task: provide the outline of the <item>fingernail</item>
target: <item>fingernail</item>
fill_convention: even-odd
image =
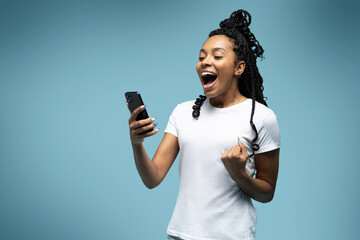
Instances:
[[[154,127],[156,127],[158,124],[159,123],[154,123]]]
[[[156,118],[152,118],[152,122],[154,122]]]
[[[146,108],[146,105],[144,105],[144,108]]]
[[[240,138],[238,136],[238,141],[240,141]]]
[[[155,132],[157,132],[161,129],[155,129]]]

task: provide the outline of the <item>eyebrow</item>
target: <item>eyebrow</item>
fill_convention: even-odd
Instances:
[[[222,51],[226,52],[226,50],[220,47],[215,47],[217,48],[213,48],[212,51],[224,50]],[[205,49],[201,49],[200,52],[202,52],[206,53]]]

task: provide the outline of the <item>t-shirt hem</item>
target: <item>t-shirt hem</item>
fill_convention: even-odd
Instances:
[[[167,234],[171,236],[178,237],[185,240],[185,239],[188,240],[225,240],[222,238],[218,238],[200,237],[196,237],[186,234],[176,231],[172,230],[168,228],[167,230]],[[245,240],[253,240],[256,238],[252,237],[248,237],[244,238],[243,237],[240,239]]]
[[[169,133],[175,136],[176,137],[178,137],[176,133],[173,132],[166,129],[164,132],[165,133]]]
[[[202,238],[196,237],[186,234],[182,233],[169,229],[167,230],[167,234],[168,234],[172,236],[177,237],[188,240],[217,240],[214,238]]]
[[[280,148],[280,143],[275,144],[269,145],[268,145],[260,148],[259,150],[254,153],[257,154],[258,154],[274,150]]]

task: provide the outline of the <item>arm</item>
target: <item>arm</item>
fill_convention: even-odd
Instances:
[[[179,149],[177,139],[178,138],[168,133],[165,133],[163,138],[152,160],[150,160],[142,143],[140,145],[132,144],[134,155],[135,163],[139,174],[145,186],[151,189],[159,185],[165,177],[167,173],[172,165],[178,153]]]
[[[263,203],[270,202],[274,195],[276,184],[278,172],[279,162],[279,153],[280,149],[276,149],[271,151],[259,154],[255,154],[254,158],[257,171],[256,178],[254,178],[248,175],[245,170],[246,161],[248,157],[247,153],[246,148],[243,144],[239,142],[238,145],[225,152],[222,157],[225,167],[229,173],[231,177],[239,186],[243,192],[253,199]]]
[[[252,178],[246,174],[242,173],[237,176],[236,181],[242,190],[244,192],[250,197],[258,201],[263,203],[270,202],[273,198],[275,190],[278,172],[279,160],[279,149],[278,149],[264,153],[254,155],[255,163],[257,171],[256,178]]]
[[[179,148],[177,139],[178,138],[166,132],[152,160],[148,156],[144,147],[143,142],[144,138],[149,137],[157,133],[156,129],[147,133],[143,133],[147,130],[154,128],[153,119],[149,118],[144,120],[136,121],[137,115],[145,108],[139,107],[132,113],[129,119],[130,137],[132,145],[134,156],[136,166],[139,174],[145,186],[151,189],[159,185],[162,181],[166,175],[174,161],[178,153]]]

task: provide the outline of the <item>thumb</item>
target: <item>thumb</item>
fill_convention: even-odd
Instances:
[[[242,141],[241,143],[239,136],[238,138],[238,142],[237,140],[238,145],[240,148],[240,152],[242,152]]]

